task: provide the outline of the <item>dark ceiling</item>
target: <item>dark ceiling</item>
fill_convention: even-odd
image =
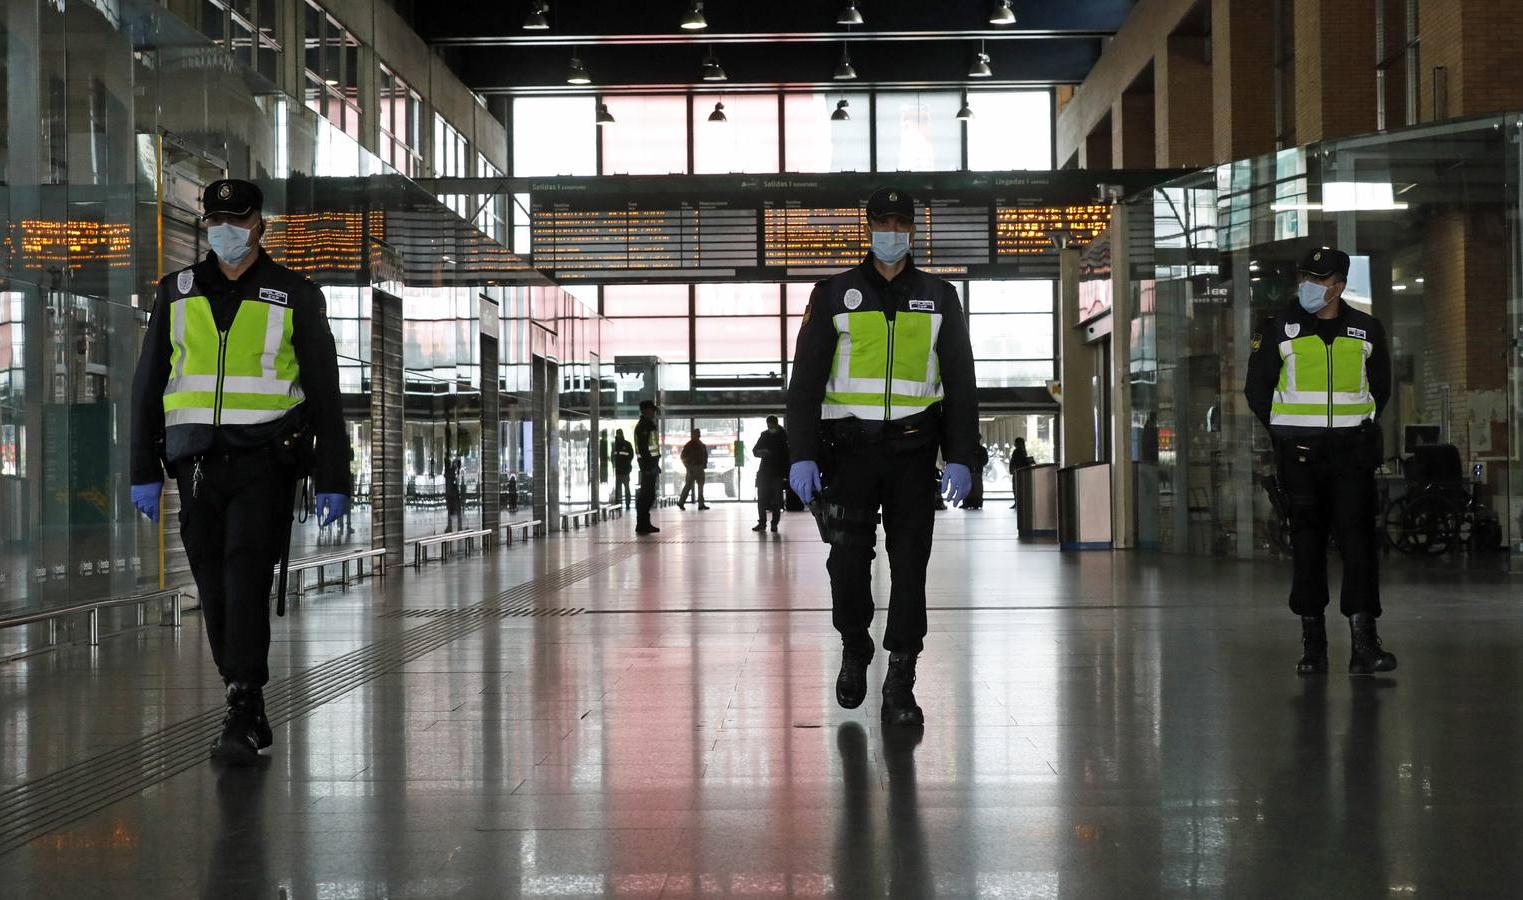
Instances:
[[[708,28],[687,32],[678,27],[690,0],[550,0],[549,30],[527,31],[522,26],[533,4],[527,0],[500,2],[434,2],[398,4],[415,28],[471,88],[483,94],[629,90],[639,87],[728,90],[768,87],[987,86],[1071,84],[1082,81],[1134,4],[1134,0],[1011,0],[1017,23],[1003,26],[990,24],[991,0],[862,0],[855,4],[865,23],[853,27],[836,24],[847,0],[710,0],[702,5]],[[593,83],[580,89],[566,83],[572,54],[582,58]],[[729,78],[719,83],[699,80],[703,59],[712,51]],[[857,80],[835,81],[833,75],[847,40]],[[981,49],[988,54],[992,78],[970,78],[968,73]]]

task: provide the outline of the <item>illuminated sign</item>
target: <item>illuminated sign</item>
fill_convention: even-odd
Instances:
[[[995,244],[997,256],[1002,257],[1053,252],[1053,245],[1049,235],[1057,231],[1067,231],[1075,244],[1082,246],[1090,242],[1106,228],[1110,220],[1110,206],[1101,204],[1043,207],[998,207],[995,214]]]
[[[132,238],[130,224],[86,221],[22,220],[19,224],[19,240],[12,238],[6,242],[18,241],[20,249],[20,268],[43,269],[53,267],[76,269],[91,264],[104,264],[110,268],[124,268],[132,265]]]

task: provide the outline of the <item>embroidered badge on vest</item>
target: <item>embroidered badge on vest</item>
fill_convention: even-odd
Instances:
[[[1360,339],[1367,339],[1367,334],[1366,330],[1350,326],[1347,329],[1347,336]]]
[[[932,300],[911,300],[909,304],[910,311],[935,311],[935,302]]]
[[[1299,323],[1287,323],[1284,327],[1284,333],[1287,339],[1293,339],[1297,337],[1301,331],[1301,327]]]
[[[858,289],[852,288],[847,290],[844,296],[844,305],[849,310],[855,310],[862,304],[863,298],[863,293]]]
[[[176,285],[178,293],[184,296],[189,295],[194,285],[194,273],[188,269],[179,273],[177,277]]]
[[[289,306],[288,293],[268,288],[262,288],[259,292],[259,299],[264,302],[282,306]]]

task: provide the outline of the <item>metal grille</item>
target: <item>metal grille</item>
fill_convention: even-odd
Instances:
[[[0,792],[0,854],[8,853],[74,821],[207,761],[209,742],[219,733],[222,708],[212,709],[67,768]],[[267,714],[273,728],[307,714],[366,683],[478,630],[486,621],[523,615],[575,614],[534,605],[581,581],[602,573],[635,554],[636,545],[628,545],[550,573],[470,607],[439,611],[426,623],[393,637],[385,638],[270,685],[265,692]]]

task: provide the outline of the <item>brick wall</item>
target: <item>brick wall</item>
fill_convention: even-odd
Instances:
[[[1123,94],[1112,110],[1112,160],[1115,168],[1147,169],[1155,166],[1155,97],[1152,91],[1133,90]]]
[[[1295,0],[1295,59],[1296,141],[1301,144],[1374,131],[1377,125],[1376,79],[1374,72],[1376,33],[1371,0]]]
[[[1268,0],[1211,0],[1212,20],[1214,131],[1215,161],[1222,162],[1254,156],[1275,150],[1273,75],[1274,27],[1273,4]]]
[[[1203,167],[1214,163],[1214,105],[1206,101],[1213,89],[1211,65],[1206,61],[1206,37],[1166,33],[1159,43],[1154,63],[1155,85],[1154,101],[1155,145],[1155,164],[1161,168]]]

